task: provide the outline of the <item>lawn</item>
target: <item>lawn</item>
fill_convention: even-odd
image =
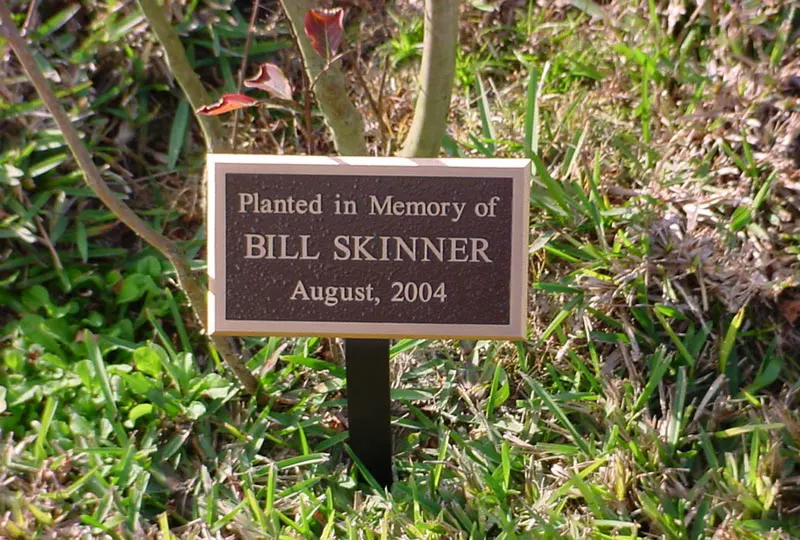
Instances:
[[[441,155],[468,157],[523,157],[532,159],[528,338],[521,342],[396,339],[391,349],[395,483],[381,490],[347,448],[346,380],[339,339],[237,338],[234,349],[260,383],[266,404],[247,395],[193,317],[172,265],[116,219],[88,187],[63,138],[0,31],[0,536],[10,538],[591,538],[800,538],[800,115],[800,9],[791,1],[591,0],[462,2],[455,88]],[[181,246],[197,276],[205,276],[204,135],[136,1],[9,0],[16,21],[107,184],[147,223]],[[295,90],[296,105],[244,109],[222,117],[224,135],[239,153],[331,155],[336,151],[302,74],[295,42],[277,1],[169,1],[169,15],[195,70],[212,96],[235,91],[265,61],[281,66]],[[346,6],[343,66],[354,102],[363,114],[370,155],[391,155],[411,125],[423,29],[420,1],[352,0]]]

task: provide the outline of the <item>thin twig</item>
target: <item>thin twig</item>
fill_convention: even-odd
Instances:
[[[117,218],[148,243],[165,256],[175,269],[179,287],[185,292],[194,311],[203,326],[207,320],[206,291],[193,276],[189,265],[177,245],[156,231],[136,215],[126,204],[119,199],[106,183],[49,84],[39,69],[31,52],[15,26],[11,12],[5,2],[0,2],[0,21],[11,47],[34,87],[55,121],[82,171],[87,184],[97,196],[114,214]],[[212,342],[221,356],[240,381],[247,392],[254,396],[258,395],[259,382],[233,352],[227,338],[212,337]],[[266,396],[259,396],[260,401],[266,402]]]
[[[379,104],[373,96],[362,73],[360,59],[357,58],[353,68],[359,83],[362,87],[367,97],[369,103],[379,127],[380,141],[381,147],[385,147],[386,142],[391,132],[382,114],[381,108]]]
[[[298,104],[294,101],[277,98],[270,98],[268,99],[264,99],[258,100],[257,106],[262,107],[278,109],[293,113],[305,113],[305,107]]]
[[[351,49],[342,52],[326,60],[326,61],[322,68],[316,76],[312,81],[310,85],[312,91],[321,77],[326,74],[329,70],[335,66],[335,64],[349,54],[357,52],[356,49]]]
[[[27,36],[30,26],[36,13],[36,9],[38,4],[38,0],[31,0],[27,11],[25,20],[23,24],[20,32],[22,36]]]
[[[252,40],[252,38],[260,0],[253,0],[252,9],[250,20],[238,76],[237,88],[237,92],[241,94],[243,81]],[[232,132],[229,145],[232,149],[236,147],[236,139],[239,119],[243,111],[239,110],[235,112]]]
[[[21,35],[25,36],[30,25],[32,23],[33,17],[36,12],[36,7],[38,3],[38,0],[30,0],[27,11],[25,19],[21,28]],[[3,63],[8,63],[10,56],[11,51],[9,46],[6,46],[2,56],[3,60]]]
[[[34,217],[42,241],[50,253],[56,271],[60,276],[63,275],[64,268],[59,256],[43,224],[40,216],[36,213]],[[30,206],[30,201],[25,192],[21,190],[21,194],[27,206]]]
[[[387,127],[389,128],[388,135],[389,142],[384,150],[385,150],[389,156],[389,146],[394,138],[391,129],[391,125],[387,118],[385,118],[383,111],[383,102],[386,82],[389,70],[390,62],[389,56],[387,55],[384,60],[382,71],[381,79],[378,92],[377,103],[380,116],[385,119]]]
[[[388,54],[384,60],[383,70],[380,83],[378,95],[378,101],[379,105],[381,104],[383,99],[385,88],[385,84],[386,82],[390,64],[390,60]]]
[[[304,127],[306,142],[306,152],[309,156],[313,154],[312,126],[311,111],[311,88],[313,87],[309,80],[308,73],[303,69],[303,92],[304,98],[303,111]]]

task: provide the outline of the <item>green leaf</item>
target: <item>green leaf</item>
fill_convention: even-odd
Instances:
[[[582,77],[597,81],[603,80],[605,76],[601,71],[590,65],[578,62],[575,62],[570,70],[571,74],[576,77]]]
[[[159,279],[162,273],[162,266],[157,257],[152,255],[148,255],[139,260],[136,265],[136,272],[150,277],[154,279]]]
[[[166,461],[181,449],[187,439],[192,432],[192,429],[186,429],[179,431],[163,446],[159,446],[158,461]]]
[[[117,298],[118,303],[125,303],[137,301],[150,290],[157,290],[158,288],[153,280],[150,276],[138,273],[135,273],[125,278],[120,288]]]
[[[752,383],[746,387],[744,391],[750,394],[754,394],[763,388],[773,383],[779,377],[784,365],[784,359],[780,356],[772,355],[764,360],[764,364],[762,369]]]
[[[76,242],[79,253],[81,257],[82,262],[86,263],[88,260],[88,237],[86,228],[83,222],[79,220],[77,223],[76,232]]]
[[[770,423],[766,424],[748,424],[723,430],[714,433],[715,438],[729,438],[756,431],[765,430],[780,430],[785,428],[785,424],[781,423]]]
[[[539,128],[538,75],[538,70],[532,68],[528,80],[526,110],[524,125],[524,144],[525,156],[529,157],[533,154],[538,152]]]
[[[682,320],[686,320],[686,316],[674,307],[662,304],[655,304],[655,310],[665,316]]]
[[[59,404],[59,400],[50,395],[46,400],[44,409],[38,430],[38,432],[34,448],[34,453],[38,461],[44,460],[46,454],[44,446],[57,408]]]
[[[197,401],[193,401],[186,409],[185,413],[188,418],[193,420],[197,420],[206,413],[206,408],[204,404]]]
[[[329,455],[325,453],[314,453],[310,454],[297,456],[278,461],[274,464],[278,470],[282,470],[293,467],[297,467],[325,462],[329,459]]]
[[[71,432],[75,435],[79,435],[84,437],[93,436],[95,435],[95,430],[96,426],[91,422],[79,414],[73,413],[69,413],[69,425]]]
[[[538,251],[546,246],[549,242],[556,234],[556,231],[550,230],[543,233],[535,240],[531,244],[529,248],[529,253],[532,254]]]
[[[178,400],[174,391],[165,392],[160,387],[152,387],[146,394],[147,399],[155,405],[165,411],[168,415],[173,417],[186,412],[185,409]]]
[[[154,410],[154,405],[147,403],[145,404],[139,404],[133,407],[129,412],[128,417],[130,421],[135,423],[139,418],[150,415]]]
[[[68,153],[60,153],[44,159],[36,163],[30,167],[29,171],[30,177],[37,177],[57,167],[67,159]]]
[[[393,388],[391,391],[391,398],[393,399],[409,401],[427,401],[433,399],[434,393],[424,389],[402,388]]]
[[[479,112],[482,128],[482,135],[486,148],[486,154],[490,156],[494,156],[496,152],[496,137],[494,128],[490,116],[490,109],[488,101],[488,95],[481,77],[477,74],[477,79],[479,87],[480,96],[479,105]]]
[[[70,20],[81,8],[80,2],[75,2],[60,11],[51,17],[38,28],[36,32],[38,40],[42,40],[60,28]]]
[[[543,387],[529,376],[521,372],[520,374],[532,389],[536,395],[540,398],[562,426],[568,430],[572,436],[574,442],[587,457],[594,457],[594,451],[587,443],[584,438],[570,421],[564,411]]]
[[[673,402],[671,408],[671,413],[667,429],[667,440],[673,450],[677,448],[680,440],[682,425],[684,421],[683,415],[687,389],[687,383],[686,366],[679,367],[677,383],[675,387],[675,393]]]
[[[489,398],[486,405],[486,414],[487,418],[491,419],[495,409],[503,404],[510,396],[510,388],[505,370],[498,363],[495,368],[491,384]]]
[[[149,347],[140,347],[134,351],[133,355],[136,368],[140,371],[157,379],[161,376],[162,370],[161,360],[157,352]]]
[[[681,356],[690,366],[694,367],[695,363],[695,359],[684,344],[661,312],[658,308],[654,313],[656,317],[678,350]]]
[[[40,285],[35,285],[23,291],[21,300],[28,310],[34,312],[39,310],[40,308],[49,306],[51,303],[49,293],[46,288]]]
[[[175,113],[169,138],[168,155],[168,161],[167,168],[171,170],[175,168],[183,145],[187,135],[190,114],[191,110],[188,102],[184,98],[179,104]]]
[[[330,362],[318,359],[301,356],[292,355],[282,356],[282,359],[293,364],[305,366],[318,371],[327,371],[337,377],[344,379],[346,375],[345,369]]]
[[[23,177],[24,175],[23,171],[9,164],[0,164],[0,184],[4,184],[12,187],[20,185],[19,178]]]
[[[147,396],[151,390],[155,390],[158,389],[158,385],[151,379],[147,378],[144,374],[137,372],[130,374],[125,374],[121,375],[131,392],[140,396]]]
[[[745,307],[742,307],[733,318],[730,325],[727,330],[722,344],[720,348],[719,357],[719,367],[720,373],[725,374],[727,370],[727,364],[733,349],[738,331],[741,326],[745,312]]]
[[[83,359],[75,364],[74,371],[78,376],[85,387],[92,391],[93,391],[96,381],[95,377],[96,373],[93,363],[88,359]]]
[[[25,337],[32,342],[43,346],[46,351],[52,352],[60,356],[65,357],[64,351],[59,344],[59,335],[53,332],[53,330],[41,316],[30,314],[24,316],[19,323],[19,327]]]
[[[208,397],[212,399],[226,396],[232,385],[228,380],[216,373],[210,373],[198,379],[193,379],[188,392],[190,396],[194,396],[201,392]]]
[[[106,25],[105,28],[107,32],[106,40],[109,44],[117,41],[128,34],[132,30],[146,20],[143,14],[138,9],[134,8],[133,12],[118,21],[114,21]]]
[[[117,409],[108,375],[106,371],[104,361],[97,343],[97,337],[89,331],[85,329],[84,334],[84,339],[88,348],[90,358],[99,377],[101,390],[104,397],[106,410],[109,417],[114,418],[117,416]]]
[[[552,197],[563,211],[565,216],[571,216],[571,209],[567,195],[560,183],[551,176],[544,163],[538,154],[532,153],[531,156],[536,172],[536,177],[544,184],[547,189],[548,194]]]
[[[748,207],[740,206],[733,213],[730,220],[730,227],[732,231],[738,231],[744,228],[751,222],[752,218],[751,211]]]
[[[12,372],[14,371],[18,372],[24,369],[26,362],[23,353],[17,349],[7,348],[2,351],[2,357],[5,364]]]
[[[661,345],[653,355],[652,366],[650,369],[650,375],[644,389],[639,395],[633,407],[633,411],[637,412],[645,405],[657,388],[661,380],[666,373],[672,361],[672,355],[665,355],[665,348]]]

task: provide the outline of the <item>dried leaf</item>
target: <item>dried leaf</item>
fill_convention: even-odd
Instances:
[[[255,88],[266,91],[278,98],[288,100],[292,100],[292,89],[288,80],[280,68],[274,64],[270,63],[264,63],[259,68],[258,74],[252,78],[244,81],[244,86],[250,88]]]
[[[324,58],[328,59],[335,54],[341,44],[343,33],[343,21],[344,11],[341,7],[331,9],[312,9],[307,12],[305,18],[304,30],[311,42],[312,46],[317,53]]]
[[[196,114],[207,115],[220,115],[237,109],[251,106],[256,104],[257,100],[242,94],[224,94],[218,101],[212,104],[203,106],[196,110]]]
[[[795,300],[786,300],[780,303],[780,310],[787,321],[792,325],[800,318],[800,299]]]

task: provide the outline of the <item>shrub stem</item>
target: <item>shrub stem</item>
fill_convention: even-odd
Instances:
[[[420,76],[420,85],[413,120],[400,155],[407,157],[438,157],[442,139],[445,133],[454,77],[458,34],[458,0],[425,0],[423,55]]]
[[[150,29],[164,49],[170,72],[175,78],[194,111],[211,102],[199,78],[189,63],[185,50],[173,26],[167,18],[163,7],[155,0],[137,0],[140,7],[148,22]],[[201,126],[208,152],[223,153],[228,150],[221,121],[218,118],[194,114]]]
[[[288,19],[302,58],[308,79],[314,83],[313,91],[332,136],[337,152],[344,156],[362,156],[367,154],[364,129],[361,115],[350,99],[344,75],[337,65],[328,65],[313,48],[310,41],[304,32],[304,24],[306,13],[318,4],[313,0],[281,0],[281,6]]]

